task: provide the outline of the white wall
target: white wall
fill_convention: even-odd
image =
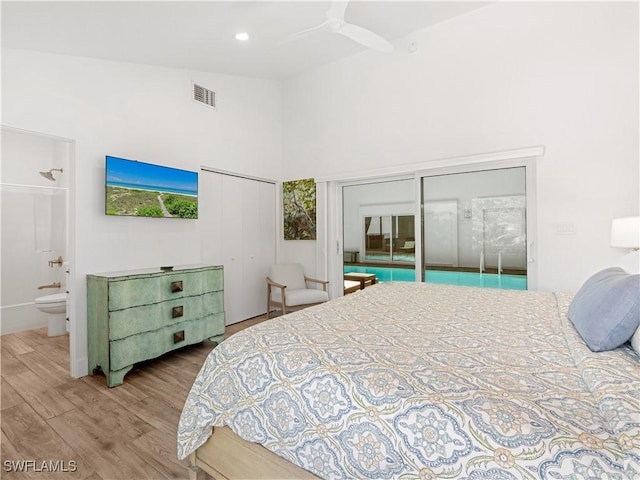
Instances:
[[[278,169],[281,157],[281,87],[280,82],[237,77],[7,49],[2,50],[2,121],[4,125],[63,137],[75,140],[75,237],[76,253],[71,272],[76,289],[76,333],[74,341],[77,361],[75,374],[86,373],[86,274],[90,273],[166,265],[198,263],[201,259],[201,226],[198,220],[166,219],[104,216],[104,158],[106,154],[196,171],[202,165],[263,177],[273,177],[274,168]],[[217,92],[218,109],[214,110],[191,101],[191,80]]]
[[[539,289],[575,291],[588,276],[601,268],[616,264],[638,271],[637,255],[609,248],[610,221],[615,217],[639,215],[638,85],[639,47],[637,2],[498,2],[409,36],[419,45],[416,53],[407,52],[407,40],[396,41],[397,49],[391,56],[369,51],[285,81],[283,88],[283,169],[290,178],[315,177],[544,144],[547,151],[537,167]],[[571,223],[576,235],[554,235],[554,224]]]

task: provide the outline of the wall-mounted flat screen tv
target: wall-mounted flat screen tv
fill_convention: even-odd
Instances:
[[[198,217],[198,173],[190,171],[115,157],[106,156],[106,196],[105,209],[107,215],[117,215],[151,217],[169,217],[194,219]]]

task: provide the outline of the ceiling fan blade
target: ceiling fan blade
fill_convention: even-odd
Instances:
[[[285,42],[297,39],[311,34],[319,30],[326,30],[327,21],[310,28],[296,32],[286,37]]]
[[[326,19],[344,19],[346,9],[349,3],[349,0],[333,0],[330,9],[326,13]]]
[[[369,48],[386,53],[391,53],[394,49],[393,45],[388,41],[379,35],[369,30],[353,24],[346,23],[341,27],[336,32],[349,38],[356,42],[361,44]]]

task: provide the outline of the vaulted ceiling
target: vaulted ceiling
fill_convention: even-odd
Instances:
[[[367,48],[342,35],[322,30],[290,40],[289,36],[296,32],[313,27],[323,22],[332,1],[142,1],[134,2],[104,1],[37,2],[27,1],[2,1],[2,46],[5,47],[228,74],[261,78],[284,79],[324,64],[367,50]],[[487,5],[492,2],[467,1],[380,1],[354,0],[347,5],[345,21],[368,29],[391,41],[397,49],[407,48],[411,33]],[[244,31],[251,37],[245,43],[234,39],[235,34]],[[390,53],[374,52],[378,55],[394,55]]]

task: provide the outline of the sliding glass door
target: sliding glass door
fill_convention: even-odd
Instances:
[[[415,178],[408,179],[366,183],[344,186],[342,190],[343,206],[343,254],[345,290],[348,293],[359,288],[351,283],[359,279],[375,277],[375,282],[394,281],[415,281],[415,214],[417,207],[415,192]],[[362,282],[361,287],[372,284]]]
[[[422,177],[423,221],[423,277],[426,282],[443,283],[515,289],[527,289],[527,227],[526,170],[524,166],[472,172],[426,176]]]

